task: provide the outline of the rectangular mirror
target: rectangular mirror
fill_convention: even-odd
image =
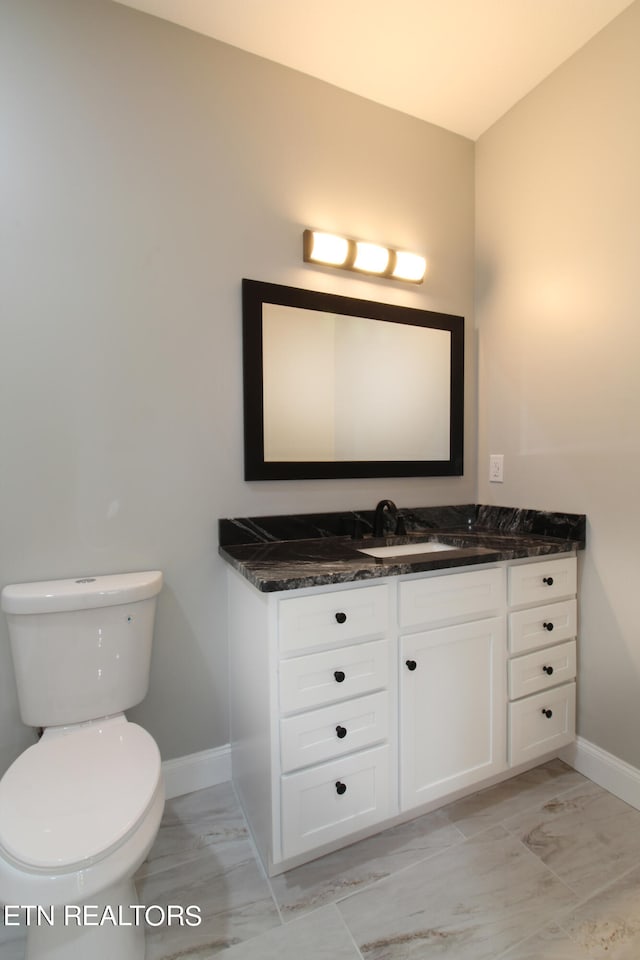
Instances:
[[[461,475],[463,471],[464,318],[244,279],[243,284],[243,338],[245,446],[245,480]]]

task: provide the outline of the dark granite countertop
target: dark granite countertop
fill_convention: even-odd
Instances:
[[[261,592],[283,591],[327,584],[359,581],[469,565],[565,553],[585,547],[586,516],[582,515],[473,505],[426,508],[400,508],[407,534],[375,539],[368,535],[374,511],[220,520],[220,555]],[[450,545],[452,550],[378,559],[358,552],[358,548],[435,541]]]

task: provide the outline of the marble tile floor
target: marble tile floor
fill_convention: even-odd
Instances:
[[[522,775],[269,880],[258,863],[241,813],[229,783],[168,801],[158,840],[136,878],[140,904],[200,906],[203,920],[199,927],[163,926],[147,928],[147,960],[207,960],[220,953],[227,960],[549,960],[638,960],[640,956],[640,813],[560,762],[556,759]],[[25,947],[19,931],[0,928],[0,960],[22,960]]]

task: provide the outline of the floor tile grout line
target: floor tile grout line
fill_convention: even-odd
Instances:
[[[603,885],[596,888],[587,895],[580,894],[570,882],[563,878],[538,854],[525,843],[519,835],[515,828],[507,826],[507,821],[503,821],[502,825],[509,835],[520,842],[525,848],[537,861],[545,866],[553,875],[556,879],[566,887],[578,898],[578,902],[573,909],[576,909],[596,896],[600,894],[638,868],[638,864],[633,864],[625,869],[620,873],[606,881]],[[615,797],[603,788],[600,788],[603,794],[607,794]]]
[[[582,785],[578,784],[571,787],[568,787],[553,795],[542,800],[538,800],[523,808],[515,813],[509,814],[501,819],[490,825],[482,828],[488,830],[490,826],[504,825],[508,821],[517,816],[523,816],[532,811],[546,804],[562,798],[565,794],[577,789]],[[468,835],[463,832],[461,828],[459,828],[467,840],[479,835],[476,833],[470,834]],[[582,778],[589,783],[593,783],[593,781],[589,781],[587,777]],[[451,806],[461,802],[462,801],[455,801]],[[488,787],[487,791],[495,788],[492,787]],[[446,811],[447,807],[439,808]],[[467,819],[472,819],[472,816]],[[484,792],[483,790],[478,793]],[[458,825],[454,823],[454,825]]]
[[[508,828],[504,827],[510,837],[517,841],[526,852],[529,857],[533,858],[536,862],[547,870],[553,877],[557,881],[575,897],[577,902],[569,908],[563,908],[560,912],[564,916],[569,909],[574,909],[580,902],[580,896],[578,892],[537,854],[523,841],[521,837]]]
[[[322,904],[302,915],[308,915],[325,906],[332,904],[338,907],[343,903],[373,889],[379,885],[440,856],[444,856],[465,843],[474,841],[478,836],[493,829],[500,825],[495,825],[482,830],[472,838],[462,837],[454,843],[420,859],[388,873],[352,892]]]
[[[605,894],[607,890],[624,880],[628,875],[638,870],[638,863],[632,865],[621,873],[612,878],[604,884],[596,888],[588,894],[582,896],[575,891],[578,898],[578,902],[572,909],[574,912],[580,909],[593,900]],[[570,886],[565,880],[565,885]]]
[[[537,862],[545,867],[554,877],[558,881],[575,896],[576,902],[560,909],[554,916],[547,916],[542,926],[517,943],[512,945],[505,951],[497,956],[494,960],[502,960],[511,951],[529,939],[539,934],[550,925],[553,924],[559,928],[572,943],[582,946],[565,927],[566,919],[590,902],[600,897],[610,888],[614,886],[634,871],[638,871],[638,864],[633,864],[601,886],[594,889],[585,895],[581,895],[568,881],[564,879],[537,854],[527,846],[524,842],[514,831],[503,824],[509,835],[519,842],[530,855],[535,858]],[[585,960],[594,960],[594,954],[584,946]]]
[[[556,922],[557,927],[566,935],[571,942],[579,946],[581,946],[585,953],[585,960],[598,960],[588,947],[580,944],[563,925],[563,922]]]
[[[243,833],[235,838],[238,842],[249,841],[247,857],[238,862],[247,863],[253,857],[257,859],[253,839],[237,797],[232,781],[223,781],[222,783],[171,799],[166,802],[165,811],[176,800],[180,800],[208,790],[216,790],[229,784],[236,812],[230,815],[228,820],[242,823]],[[178,865],[174,862],[146,871],[142,872],[146,864],[153,866],[153,862],[146,859],[136,872],[134,879],[135,885],[174,869]],[[191,854],[181,859],[179,864],[186,864],[196,860],[204,854],[216,848],[218,841],[214,840],[210,843],[206,843],[192,850]],[[188,824],[192,821],[181,819],[176,813],[176,819],[169,824],[161,822],[154,845],[158,842],[163,830],[172,829],[181,829],[188,833]],[[200,818],[211,816],[212,810],[200,811]],[[198,820],[198,814],[190,815],[197,826]],[[219,819],[224,823],[224,815]],[[168,857],[169,861],[175,857]]]
[[[344,917],[338,907],[337,902],[334,902],[330,905],[337,915],[342,926],[346,932],[357,953],[358,957],[363,960],[363,955]]]
[[[560,878],[516,836],[505,828],[501,823],[488,826],[472,837],[465,837],[463,842],[473,842],[484,833],[497,829],[503,829],[506,837],[513,839],[522,847],[529,859],[534,859],[537,864],[543,867],[574,897],[576,902],[560,909],[556,914],[545,916],[544,920],[524,937],[516,942],[509,945],[506,949],[496,956],[494,960],[500,960],[508,955],[510,951],[540,933],[551,924],[560,925],[560,920],[577,908],[580,902],[578,895],[569,885]],[[380,880],[389,879],[426,861],[424,859],[388,875]],[[443,855],[461,845],[457,843],[438,852]],[[346,897],[335,901],[334,904],[340,914],[339,904],[350,897]],[[349,896],[357,897],[360,892],[364,892],[364,887],[363,891],[359,891]],[[369,888],[377,884],[370,884]]]
[[[456,831],[461,835],[453,842],[445,847],[433,851],[406,865],[367,882],[362,884],[358,889],[332,899],[328,899],[290,919],[284,919],[285,925],[303,916],[308,915],[330,904],[337,904],[373,888],[379,884],[403,872],[457,847],[468,840],[456,827]]]
[[[273,904],[274,904],[281,927],[285,927],[285,922],[269,876],[260,856],[251,830],[250,830],[243,811],[238,802],[238,810],[245,826],[247,833],[248,842],[260,874],[266,882]]]
[[[207,844],[195,851],[193,856],[187,856],[167,866],[154,870],[135,875],[134,880],[136,887],[146,881],[155,879],[165,873],[170,872],[180,866],[186,866],[196,861],[208,853],[215,852],[216,842]],[[247,843],[249,848],[246,856],[234,862],[233,868],[248,863],[255,859],[255,855],[248,842],[251,837],[244,837],[239,842]],[[225,865],[223,872],[225,872],[233,867]]]
[[[494,960],[500,960],[523,943],[541,933],[552,923],[561,928],[561,921],[578,907],[580,900],[578,893],[536,854],[527,846],[521,838],[503,824],[503,828],[511,838],[518,842],[528,856],[545,869],[565,889],[575,898],[575,902],[562,907],[552,914],[547,914],[540,926],[515,943],[510,945],[507,949],[497,956]]]
[[[565,934],[572,943],[581,946],[562,926],[557,920],[551,920],[547,919],[538,927],[520,940],[506,948],[506,950],[497,955],[493,960],[503,960],[508,957],[510,953],[534,938],[543,934],[548,927],[553,925],[557,927],[561,932]],[[583,947],[585,953],[584,960],[596,960],[587,948]]]
[[[522,938],[509,946],[494,958],[497,960],[502,960],[514,950],[540,934],[551,925],[557,926],[573,943],[577,943],[564,927],[563,922],[581,906],[589,900],[598,895],[599,890],[582,899],[574,888],[564,880],[535,853],[525,843],[514,831],[501,824],[509,836],[518,842],[529,857],[534,859],[538,864],[546,869],[554,878],[558,882],[575,897],[575,902],[562,907],[554,914],[547,914],[541,924]],[[585,960],[591,960],[591,954],[587,951],[585,955]],[[638,866],[630,868],[629,872]]]
[[[577,903],[570,909],[575,909],[582,901],[580,894],[566,879],[564,879],[536,853],[513,831],[505,827],[510,836],[521,844],[530,856],[547,869],[552,876],[566,888],[577,898]],[[590,899],[592,895],[591,893],[586,899]]]
[[[449,845],[398,869],[390,872],[364,885],[357,890],[337,898],[333,901],[336,905],[349,899],[356,897],[360,894],[372,889],[382,883],[403,874],[407,871],[419,866],[442,855],[444,855],[468,842],[470,838],[462,837]]]

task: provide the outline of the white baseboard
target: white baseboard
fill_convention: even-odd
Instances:
[[[640,809],[640,770],[581,737],[577,737],[575,742],[560,751],[560,757],[576,770],[636,809]]]
[[[165,781],[165,789],[166,799],[171,799],[178,796],[208,787],[213,786],[231,779],[231,758],[230,745],[227,745],[178,758],[167,760],[162,763],[162,768]]]

